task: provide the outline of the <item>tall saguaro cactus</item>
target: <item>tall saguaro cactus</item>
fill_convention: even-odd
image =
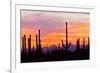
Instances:
[[[40,32],[40,28],[38,31],[38,35],[36,35],[36,44],[37,52],[40,53],[41,53],[42,49],[41,48],[41,43]]]
[[[80,49],[80,39],[78,38],[76,42],[76,48],[78,52]]]
[[[28,42],[28,53],[31,53],[31,35],[29,35]]]
[[[39,44],[39,48],[41,48],[41,44],[40,35],[40,30],[39,28],[39,32],[38,36],[39,34],[38,38]]]
[[[83,49],[85,49],[85,38],[83,38]]]
[[[67,25],[68,25],[66,21],[66,42],[65,46],[63,40],[62,41],[62,45],[65,49],[66,47],[66,51],[68,47],[69,48],[71,44],[71,43],[72,42],[68,43],[68,26]]]
[[[24,41],[24,37],[22,35],[22,48],[24,51],[24,44],[25,46]]]
[[[68,32],[67,25],[67,21],[66,23],[66,48],[68,45]]]
[[[24,53],[26,53],[26,35],[22,36],[22,48]]]
[[[24,35],[24,43],[25,53],[26,51],[26,35]]]
[[[89,50],[90,46],[90,40],[88,36],[88,47],[87,47]]]
[[[26,35],[24,35],[24,47],[26,51]]]

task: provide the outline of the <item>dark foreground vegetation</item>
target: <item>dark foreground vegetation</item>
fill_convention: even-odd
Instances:
[[[26,48],[26,35],[22,36],[22,42],[21,57],[21,63],[38,62],[53,61],[58,61],[73,60],[88,60],[89,58],[89,47],[90,49],[89,44],[90,44],[89,41],[89,37],[87,37],[88,39],[88,44],[85,43],[85,39],[83,36],[83,44],[80,44],[80,38],[77,38],[75,47],[73,47],[77,49],[74,51],[72,51],[68,50],[69,46],[70,48],[72,44],[70,43],[72,42],[68,42],[68,36],[67,21],[66,24],[66,34],[65,32],[66,36],[66,43],[62,42],[64,41],[62,39],[61,42],[62,44],[57,43],[60,45],[55,48],[53,47],[52,46],[51,50],[47,50],[46,52],[43,52],[43,49],[45,48],[41,47],[40,31],[40,30],[39,28],[38,33],[37,35],[36,33],[36,48],[33,48],[35,47],[31,45],[31,36],[30,34],[27,41],[28,43],[28,48]]]

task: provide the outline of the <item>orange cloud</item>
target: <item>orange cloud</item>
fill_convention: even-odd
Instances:
[[[22,16],[21,23],[22,27],[21,28],[21,45],[22,43],[22,36],[25,35],[26,35],[26,39],[28,39],[28,38],[31,33],[32,39],[32,43],[31,45],[35,47],[36,47],[36,34],[38,33],[38,29],[42,30],[41,31],[40,34],[41,32],[41,41],[42,47],[47,46],[49,46],[53,44],[58,45],[60,43],[61,45],[61,40],[65,40],[64,41],[65,44],[66,36],[66,32],[65,34],[66,30],[65,23],[67,19],[68,25],[68,41],[72,43],[72,44],[76,44],[77,37],[78,38],[80,38],[81,42],[82,43],[84,36],[86,39],[86,44],[87,42],[88,39],[87,39],[89,36],[89,14],[85,14],[71,13],[61,13],[57,12],[59,13],[51,12],[41,12],[35,11],[37,12],[33,11],[29,12],[30,11],[25,11],[23,12],[22,10],[22,14],[21,18]],[[28,47],[27,44],[28,44],[26,41],[26,47]]]

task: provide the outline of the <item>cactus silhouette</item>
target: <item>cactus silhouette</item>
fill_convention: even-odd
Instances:
[[[89,50],[90,46],[90,40],[88,36],[88,43],[87,47]]]
[[[24,43],[25,53],[26,51],[26,35],[24,35]]]
[[[24,37],[22,35],[22,48],[24,52]]]
[[[31,53],[31,35],[29,35],[28,42],[28,53]]]
[[[85,38],[83,38],[83,49],[85,49]]]
[[[66,51],[68,47],[69,48],[71,44],[71,43],[72,42],[68,43],[68,30],[67,26],[68,28],[67,23],[66,21],[66,42],[65,46],[63,40],[60,41],[62,41],[62,45],[65,49],[66,47]]]
[[[38,35],[36,35],[36,47],[38,54],[42,53],[41,43],[40,32],[40,28],[38,31]]]
[[[39,43],[39,47],[41,50],[41,45],[40,34],[40,30],[39,28],[39,32],[38,36],[39,34],[38,39]]]
[[[21,58],[21,62],[25,63],[26,62],[37,62],[50,61],[54,61],[69,60],[78,60],[89,59],[89,55],[90,49],[89,51],[90,41],[88,36],[88,40],[89,41],[85,42],[86,40],[83,36],[83,44],[81,44],[80,39],[81,38],[77,38],[76,42],[77,43],[73,45],[73,43],[71,48],[75,49],[73,48],[77,48],[76,49],[75,51],[67,51],[67,49],[70,49],[71,41],[69,44],[68,37],[68,28],[67,30],[68,26],[66,21],[66,34],[65,32],[66,36],[66,40],[61,40],[61,43],[58,43],[58,46],[55,47],[54,45],[54,47],[50,46],[50,47],[48,46],[44,47],[40,47],[42,46],[41,43],[41,32],[39,28],[37,35],[36,33],[36,47],[35,49],[34,45],[31,45],[32,41],[31,40],[32,36],[31,38],[31,33],[28,37],[27,42],[26,41],[26,35],[22,36],[22,43]],[[26,42],[28,47],[26,50]],[[86,48],[87,49],[82,49],[82,48]]]
[[[22,36],[22,48],[24,53],[26,53],[26,35]]]
[[[78,52],[80,49],[80,39],[78,37],[76,44],[76,48]]]

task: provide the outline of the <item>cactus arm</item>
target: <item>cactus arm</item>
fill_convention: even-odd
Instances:
[[[62,45],[65,49],[66,47],[64,45],[63,39],[62,41],[61,39],[62,43]]]
[[[70,42],[67,47],[68,49],[70,47],[71,43],[72,42]]]
[[[62,46],[65,48],[69,48],[71,44],[71,41],[68,45],[64,46],[64,43],[62,39]]]

